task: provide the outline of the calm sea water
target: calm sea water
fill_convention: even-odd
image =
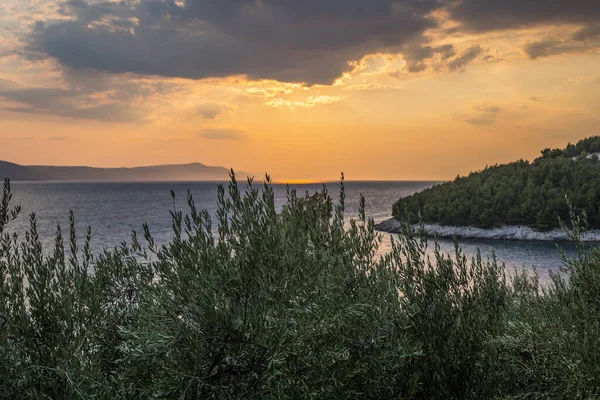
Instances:
[[[176,207],[186,210],[186,196],[188,189],[192,192],[198,208],[205,208],[213,217],[216,210],[217,183],[198,182],[146,183],[97,183],[17,182],[12,184],[14,204],[21,204],[24,212],[13,224],[11,230],[22,233],[28,226],[28,213],[37,213],[38,229],[45,246],[52,246],[57,224],[63,225],[63,231],[67,231],[69,209],[74,211],[79,234],[84,235],[88,225],[92,227],[92,244],[95,254],[130,239],[132,230],[142,232],[142,223],[148,223],[155,240],[161,244],[171,240],[171,222],[169,212],[173,207],[170,191],[174,190],[177,195]],[[536,267],[542,279],[547,279],[549,269],[557,272],[561,265],[561,258],[554,243],[462,240],[461,245],[467,256],[473,256],[480,249],[484,257],[490,256],[494,250],[498,260],[511,269]],[[346,182],[347,218],[357,218],[360,192],[365,195],[367,203],[367,214],[379,222],[390,217],[392,204],[399,198],[432,186],[435,182]],[[285,185],[274,185],[277,206],[281,207],[286,201]],[[313,192],[321,189],[322,185],[295,185],[299,195],[306,191]],[[453,241],[441,240],[442,251],[454,252]],[[339,187],[337,183],[326,184],[335,200]],[[381,252],[388,251],[390,244],[390,235],[385,234]],[[574,246],[562,243],[563,249],[572,257],[575,253]]]

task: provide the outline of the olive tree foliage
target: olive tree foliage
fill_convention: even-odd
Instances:
[[[218,187],[216,219],[196,207],[192,195],[188,193],[186,210],[172,209],[173,237],[167,245],[157,245],[147,224],[140,236],[133,232],[131,241],[97,255],[90,253],[91,229],[80,245],[72,212],[67,236],[57,227],[54,249],[43,249],[32,214],[28,232],[10,235],[5,228],[20,210],[10,206],[10,184],[6,181],[0,213],[0,399],[101,399],[372,398],[427,399],[532,398],[593,398],[598,395],[599,358],[587,351],[599,343],[598,321],[599,251],[582,250],[578,261],[565,263],[569,280],[557,275],[550,288],[542,290],[536,280],[524,274],[508,277],[494,258],[466,260],[457,242],[454,255],[444,254],[421,230],[404,221],[402,234],[392,240],[392,250],[383,256],[377,252],[383,237],[375,232],[373,220],[365,217],[363,197],[358,220],[346,221],[343,175],[336,202],[326,190],[300,196],[288,187],[286,204],[278,210],[269,176],[261,186],[250,181],[243,190],[232,172],[230,184]]]
[[[373,221],[363,217],[345,229],[343,183],[339,201],[335,206],[326,190],[302,197],[289,188],[287,203],[281,212],[276,211],[273,189],[268,178],[260,190],[250,180],[247,191],[241,192],[233,174],[229,186],[219,186],[216,235],[208,212],[198,210],[189,194],[187,212],[172,210],[173,238],[170,244],[157,247],[148,226],[144,226],[144,246],[134,232],[131,242],[94,257],[90,252],[91,229],[80,249],[72,213],[67,244],[59,226],[53,251],[44,251],[37,233],[35,214],[30,217],[30,228],[23,238],[3,232],[0,255],[2,329],[0,333],[1,369],[0,392],[4,397],[98,398],[213,398],[354,396],[400,396],[410,389],[405,382],[409,361],[421,352],[412,343],[406,330],[406,320],[397,311],[404,303],[396,285],[397,274],[392,264],[375,257],[379,238],[373,228]],[[18,210],[9,209],[10,187],[6,182],[1,219],[7,223],[18,215]]]
[[[135,322],[121,332],[125,338],[124,359],[128,376],[143,381],[129,395],[177,397],[182,396],[258,398],[344,396],[394,397],[402,395],[407,363],[419,351],[409,345],[405,323],[398,311],[403,303],[394,280],[395,272],[391,263],[378,262],[375,257],[377,238],[371,220],[353,221],[349,229],[344,229],[344,190],[336,206],[325,189],[313,195],[300,197],[289,188],[287,204],[280,213],[276,212],[274,193],[268,178],[260,191],[249,182],[248,191],[242,195],[233,175],[227,193],[223,187],[218,189],[217,235],[213,235],[212,222],[207,213],[196,209],[192,197],[188,196],[190,214],[172,211],[174,237],[172,243],[154,251],[157,260],[153,263],[157,283],[144,292],[141,301],[144,306]],[[147,241],[153,242],[147,230]]]

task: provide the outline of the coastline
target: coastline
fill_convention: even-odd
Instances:
[[[562,229],[556,229],[545,232],[538,232],[529,227],[517,226],[509,226],[501,228],[485,229],[473,227],[462,227],[444,226],[437,224],[423,224],[428,237],[436,234],[441,238],[455,238],[453,237],[468,239],[497,240],[526,241],[559,242],[565,242],[572,241]],[[376,231],[396,234],[401,233],[400,223],[393,218],[375,224]],[[590,230],[585,233],[582,239],[583,242],[600,242],[600,230]]]

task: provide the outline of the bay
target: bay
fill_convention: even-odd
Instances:
[[[152,234],[159,244],[168,242],[172,237],[172,227],[169,213],[174,207],[185,212],[187,208],[186,197],[188,190],[193,194],[198,209],[205,209],[214,217],[217,207],[217,182],[211,182],[101,182],[13,182],[13,204],[20,204],[23,208],[22,214],[11,224],[10,231],[24,233],[28,226],[28,214],[36,212],[39,233],[46,250],[53,245],[57,224],[62,225],[63,233],[67,231],[69,209],[74,211],[79,238],[83,237],[88,226],[92,226],[92,249],[95,254],[130,240],[132,230],[141,233],[143,224],[148,223]],[[483,257],[490,257],[494,250],[498,261],[505,264],[509,270],[524,269],[531,271],[536,267],[542,280],[547,280],[549,271],[558,272],[563,262],[555,244],[547,242],[531,242],[488,240],[474,240],[460,239],[460,246],[469,258],[475,256],[479,248]],[[400,197],[406,196],[431,186],[437,182],[393,181],[374,181],[356,182],[345,182],[347,219],[358,218],[360,194],[364,194],[366,199],[366,213],[377,222],[389,219],[393,203]],[[279,210],[286,203],[286,186],[281,184],[274,184],[277,206]],[[321,189],[323,184],[297,184],[292,186],[300,195],[306,192],[312,193]],[[453,240],[440,239],[441,250],[451,254],[454,250]],[[325,184],[333,198],[337,200],[340,183],[333,182]],[[384,234],[380,254],[389,251],[392,234]],[[577,253],[573,244],[561,243],[568,257],[572,257]],[[170,194],[172,189],[176,194],[176,200],[174,204]],[[241,184],[243,190],[247,185]]]

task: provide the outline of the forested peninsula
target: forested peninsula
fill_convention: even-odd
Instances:
[[[561,149],[544,149],[540,157],[532,161],[521,160],[507,164],[492,166],[465,176],[458,176],[455,180],[438,185],[410,196],[399,199],[393,206],[393,216],[395,220],[408,219],[414,223],[420,222],[443,227],[464,227],[485,229],[515,227],[525,227],[536,232],[547,232],[560,228],[560,221],[569,222],[569,208],[566,198],[570,201],[577,212],[585,212],[589,229],[600,229],[600,163],[598,156],[600,149],[600,136],[593,136]]]

